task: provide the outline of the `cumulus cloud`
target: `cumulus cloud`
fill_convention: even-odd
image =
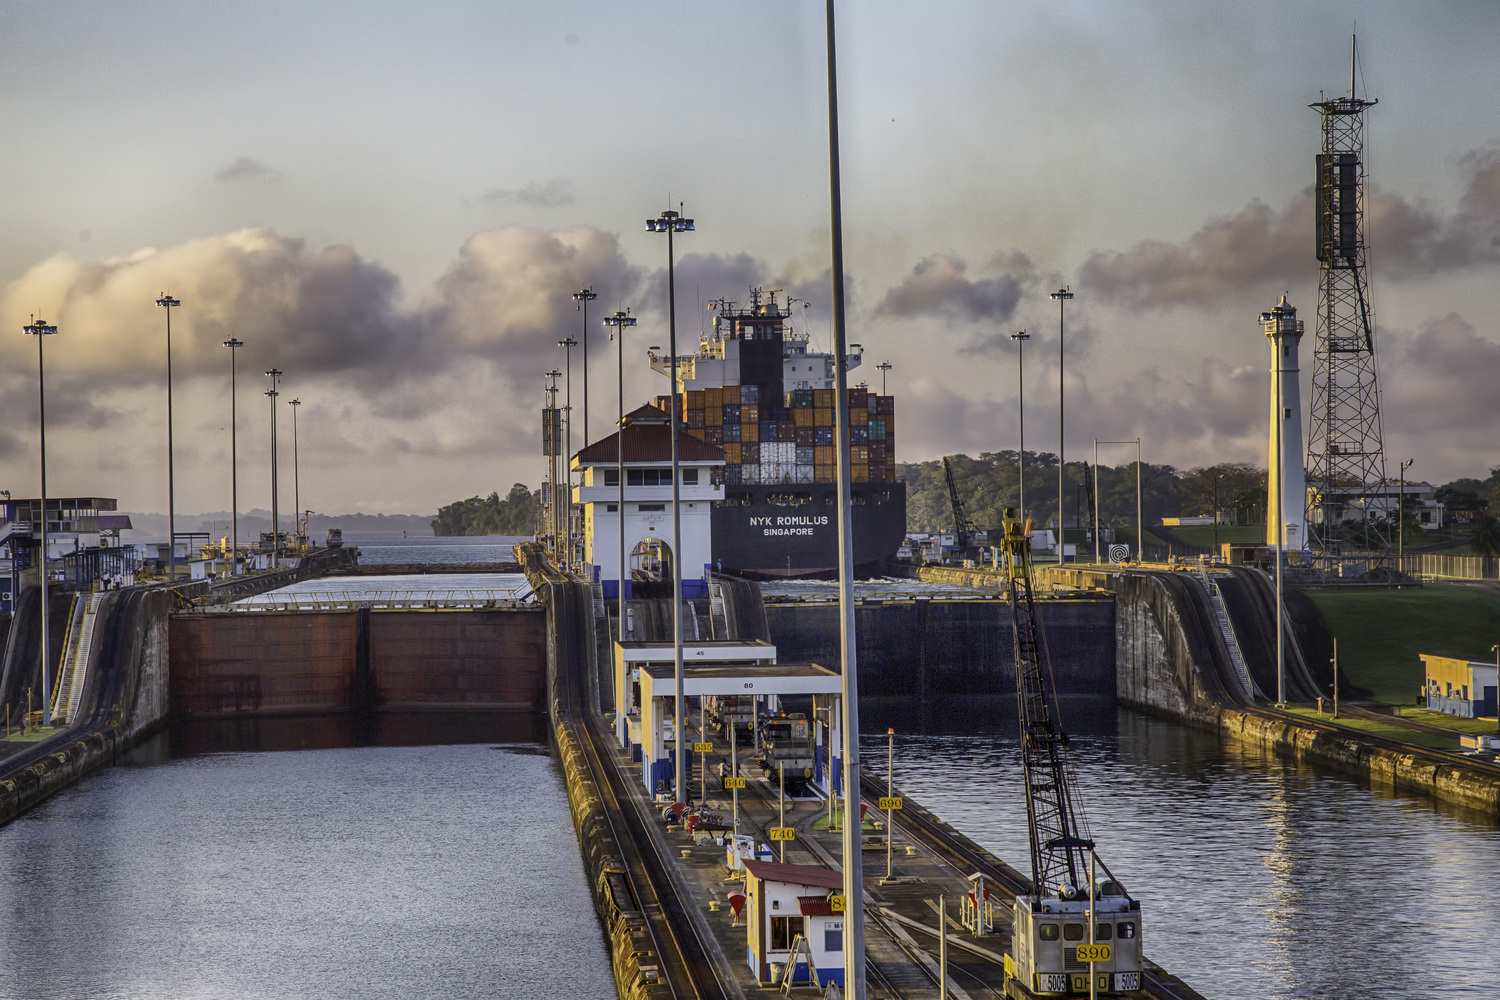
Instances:
[[[1459,314],[1453,312],[1427,321],[1412,334],[1386,336],[1387,362],[1383,367],[1383,395],[1387,410],[1385,425],[1409,433],[1470,431],[1489,436],[1491,443],[1500,429],[1500,410],[1495,397],[1496,386],[1500,386],[1500,345],[1480,335],[1473,325]],[[1492,457],[1496,450],[1493,444],[1486,450]]]
[[[430,347],[436,336],[429,314],[402,307],[400,282],[391,271],[342,245],[313,250],[303,242],[258,228],[190,241],[165,250],[145,249],[125,257],[85,260],[61,253],[35,266],[0,293],[0,316],[14,324],[39,304],[62,332],[48,346],[72,371],[87,373],[99,383],[128,383],[164,377],[165,321],[154,300],[168,291],[185,303],[173,316],[173,372],[188,376],[222,370],[224,362],[223,340],[234,334],[282,369],[316,373],[348,372],[370,385],[384,384],[413,367],[430,367],[436,360]],[[0,343],[0,363],[18,362],[26,344]]]
[[[215,179],[222,183],[253,181],[271,181],[281,178],[281,172],[268,164],[248,156],[241,156],[215,173]]]
[[[1317,271],[1313,240],[1315,221],[1313,195],[1309,188],[1279,210],[1256,200],[1234,215],[1213,219],[1180,244],[1146,239],[1126,251],[1093,251],[1079,271],[1081,287],[1110,301],[1137,308],[1204,307],[1229,299],[1262,299],[1286,287],[1314,281]],[[1366,221],[1374,271],[1393,278],[1412,278],[1500,263],[1500,151],[1471,152],[1462,162],[1468,181],[1455,213],[1387,192],[1374,191],[1368,195]]]
[[[617,303],[629,304],[644,274],[624,259],[615,236],[589,226],[550,232],[520,227],[508,227],[478,234],[466,241],[453,268],[438,282],[436,313],[449,349],[492,360],[518,382],[534,379],[558,362],[557,340],[580,333],[580,319],[571,293],[590,285],[599,297],[594,306],[600,318]],[[607,343],[600,320],[590,317],[591,331],[590,350],[603,351]]]
[[[903,317],[930,315],[948,315],[970,320],[1007,320],[1013,315],[1022,296],[1025,284],[1035,278],[1035,269],[1024,255],[1018,253],[996,260],[995,267],[1004,271],[995,278],[972,280],[966,276],[968,263],[956,255],[938,254],[924,258],[900,284],[890,289],[876,309],[876,314]]]
[[[552,179],[545,182],[532,181],[523,187],[515,189],[492,188],[479,195],[474,201],[479,204],[511,203],[540,208],[555,208],[574,203],[575,198],[568,180]]]

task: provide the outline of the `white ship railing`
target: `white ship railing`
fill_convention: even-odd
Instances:
[[[287,611],[329,611],[368,608],[382,610],[458,609],[464,610],[513,607],[534,603],[534,595],[528,585],[516,588],[500,589],[361,591],[309,591],[263,594],[222,605],[213,606],[207,610],[234,612]]]

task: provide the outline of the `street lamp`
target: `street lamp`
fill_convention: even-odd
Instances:
[[[876,366],[877,370],[881,371],[882,385],[881,395],[886,395],[886,373],[892,369],[893,367],[887,359]]]
[[[32,323],[23,327],[24,334],[37,336],[38,354],[39,427],[41,515],[40,581],[41,593],[41,641],[43,725],[49,728],[52,724],[49,675],[50,667],[49,641],[47,624],[49,620],[47,553],[47,501],[45,433],[44,344],[45,336],[58,334],[58,327],[34,318]],[[13,592],[13,614],[16,609],[15,596]]]
[[[617,638],[624,642],[623,628],[625,620],[624,603],[626,597],[624,587],[626,579],[626,559],[624,530],[625,516],[624,498],[625,476],[623,465],[623,436],[627,425],[623,414],[623,336],[625,328],[636,326],[636,319],[630,316],[628,311],[617,311],[603,320],[604,325],[615,328],[611,333],[611,338],[617,340],[618,368],[618,412],[616,441],[617,457],[617,525],[619,540],[619,580],[617,598]]]
[[[294,522],[297,518],[297,512],[300,512],[300,470],[297,425],[297,416],[301,403],[300,399],[296,398],[287,402],[292,409],[294,428]],[[294,523],[294,531],[298,536],[299,546],[303,543],[302,533],[296,524]]]
[[[837,358],[834,383],[837,475],[837,525],[839,541],[839,584],[841,705],[844,713],[842,739],[845,818],[841,843],[843,864],[845,993],[852,1000],[866,1000],[866,962],[861,824],[856,810],[850,822],[850,805],[859,803],[860,776],[857,630],[855,618],[850,452],[850,417],[847,391],[845,266],[844,262],[834,0],[825,0],[826,24],[830,198],[830,262],[834,351]]]
[[[1019,433],[1018,470],[1019,497],[1018,506],[1018,519],[1024,520],[1024,364],[1023,351],[1024,345],[1031,337],[1025,330],[1010,334],[1010,339],[1018,344],[1018,413]]]
[[[571,490],[571,347],[580,344],[576,339],[569,337],[558,341],[558,345],[565,348],[566,362],[566,400],[564,410],[566,414],[566,446],[563,458],[563,468],[566,487],[565,523],[567,527],[568,543],[564,560],[565,568],[571,568],[572,548],[571,515],[572,511]],[[576,298],[581,293],[574,293]]]
[[[1059,567],[1065,563],[1065,553],[1063,507],[1063,495],[1065,476],[1064,447],[1064,335],[1065,331],[1064,316],[1065,302],[1076,297],[1065,287],[1049,294],[1051,298],[1059,302],[1059,478],[1058,490],[1059,506],[1058,514],[1059,536]]]
[[[231,415],[232,513],[232,536],[231,575],[238,575],[239,567],[237,524],[237,401],[236,374],[236,356],[238,348],[244,346],[244,342],[232,337],[222,344],[231,350]]]
[[[682,608],[682,570],[680,503],[679,436],[680,417],[678,399],[677,347],[675,327],[675,273],[673,237],[676,233],[694,231],[694,220],[682,217],[679,212],[666,210],[658,218],[646,220],[646,231],[666,234],[668,245],[669,282],[669,320],[671,436],[672,494],[672,560],[674,611],[674,667],[675,689],[674,754],[674,772],[677,802],[686,802],[683,752],[685,699],[684,694]]]
[[[175,526],[175,487],[173,433],[172,376],[170,323],[171,311],[173,307],[180,307],[181,301],[165,293],[155,301],[158,306],[166,308],[167,390],[168,455],[169,461],[169,577],[175,584],[175,543],[176,539]]]
[[[588,389],[587,306],[588,302],[598,298],[591,286],[574,293],[572,297],[577,303],[577,308],[582,314],[583,380],[584,436],[583,443],[586,448],[589,443],[589,429],[588,410],[589,394]]]
[[[277,388],[283,373],[278,369],[273,368],[266,371],[265,375],[273,380],[270,388],[264,392],[270,401],[271,467],[272,559],[272,568],[278,568],[280,558],[278,464],[276,399],[279,395]]]
[[[1497,733],[1500,733],[1500,644],[1496,644],[1491,646],[1491,651],[1496,653],[1497,684],[1496,687]]]
[[[553,541],[553,558],[561,565],[562,530],[560,510],[561,506],[558,499],[559,483],[558,467],[559,463],[558,449],[554,447],[553,453],[549,454],[549,465],[548,478],[550,483],[551,521],[549,528]],[[549,379],[544,391],[548,399],[548,409],[555,412],[556,408],[557,379],[562,377],[562,372],[552,369],[544,374],[544,378]],[[549,419],[549,426],[553,427],[554,435],[561,429]]]
[[[1404,572],[1404,535],[1405,531],[1404,512],[1404,473],[1414,462],[1414,458],[1399,462],[1400,482],[1398,497],[1398,522],[1397,526],[1398,538],[1398,573]]]

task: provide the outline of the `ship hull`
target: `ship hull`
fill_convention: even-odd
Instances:
[[[753,579],[832,578],[838,573],[838,535],[834,484],[810,486],[731,486],[731,501],[716,503],[712,515],[712,544],[716,570]],[[860,577],[878,576],[895,556],[906,534],[906,494],[904,482],[855,483],[852,516],[855,574]]]

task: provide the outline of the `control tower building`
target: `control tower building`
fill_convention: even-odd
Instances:
[[[1268,494],[1266,544],[1274,547],[1279,541],[1286,549],[1299,550],[1307,547],[1305,511],[1306,487],[1300,402],[1299,349],[1305,325],[1296,318],[1297,312],[1284,295],[1279,304],[1259,316],[1271,350],[1271,387],[1268,432]]]

